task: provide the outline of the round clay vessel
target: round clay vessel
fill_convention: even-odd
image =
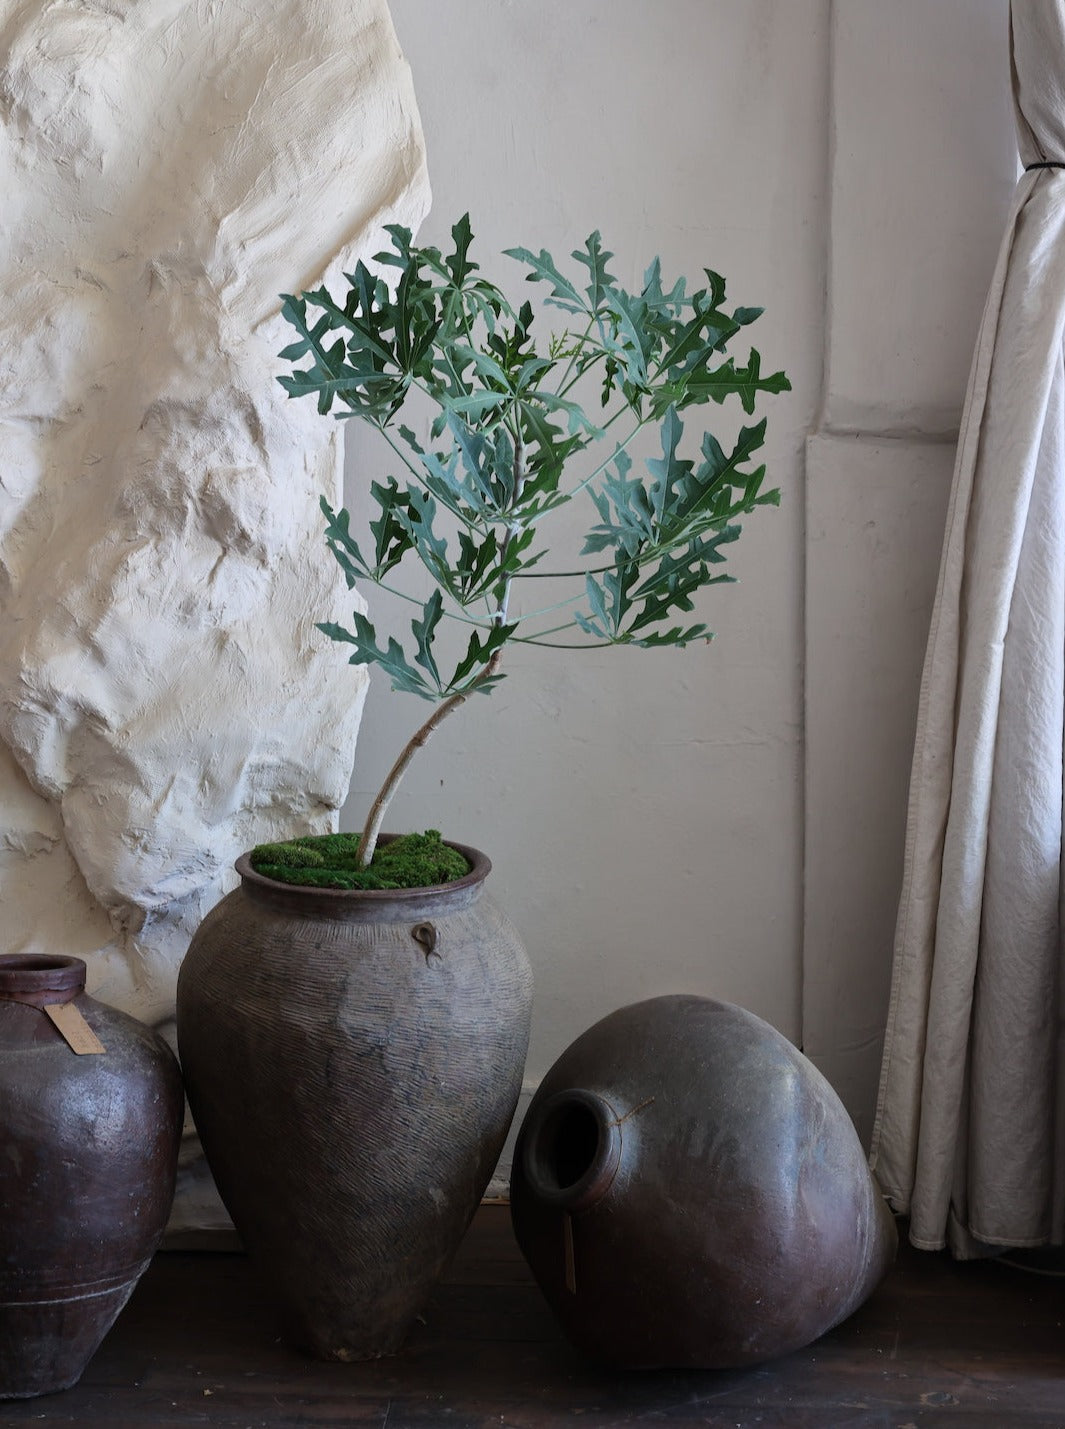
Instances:
[[[67,1388],[76,1382],[149,1263],[163,1233],[172,1204],[184,1106],[181,1078],[175,1057],[162,1038],[132,1018],[85,995],[86,964],[77,958],[3,955],[0,964],[0,1398],[25,1398]],[[106,1050],[102,1053],[77,1055],[43,1009],[72,1003]]]
[[[697,996],[664,996],[621,1009],[590,1028],[555,1062],[530,1106],[517,1141],[511,1187],[513,1224],[520,1246],[570,1340],[597,1359],[629,1367],[738,1367],[787,1353],[815,1339],[858,1308],[892,1263],[897,1243],[894,1223],[870,1172],[852,1123],[835,1093],[814,1066],[769,1024],[738,1007]]]
[[[528,1038],[532,992],[530,968],[513,926],[483,891],[490,861],[475,850],[451,844],[467,857],[472,872],[453,883],[430,888],[363,892],[291,886],[257,875],[245,855],[236,864],[242,883],[209,914],[193,939],[178,980],[178,1037],[190,1104],[218,1189],[248,1250],[285,1305],[291,1336],[321,1358],[354,1360],[395,1352],[470,1223],[500,1153],[519,1094]]]

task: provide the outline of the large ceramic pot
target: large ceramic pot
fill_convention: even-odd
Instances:
[[[395,1352],[461,1239],[488,1183],[515,1109],[527,1046],[532,993],[530,967],[512,925],[483,891],[490,861],[478,851],[454,844],[470,861],[471,873],[454,883],[421,889],[364,892],[292,887],[257,875],[245,855],[236,864],[242,884],[210,913],[193,939],[178,980],[178,1037],[191,1107],[219,1191],[247,1248],[279,1293],[294,1337],[321,1358],[352,1360]]]
[[[624,1008],[591,1027],[561,1056],[540,1085],[518,1137],[511,1189],[513,1221],[518,1241],[563,1327],[576,1345],[596,1358],[634,1368],[740,1366],[786,1353],[810,1342],[853,1311],[869,1295],[893,1260],[897,1235],[846,1110],[821,1074],[775,1028],[740,1008],[697,996],[664,996]]]
[[[22,1398],[64,1389],[75,1383],[145,1270],[165,1228],[172,1202],[184,1104],[180,1074],[171,1049],[151,1029],[85,995],[86,964],[77,958],[0,955],[0,1398]],[[49,1019],[45,1007],[76,1009],[71,1037],[80,1045],[86,1024],[104,1050],[79,1055]]]

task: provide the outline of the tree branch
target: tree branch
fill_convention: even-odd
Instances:
[[[423,747],[444,719],[464,702],[477,686],[498,673],[502,660],[502,651],[496,650],[485,667],[467,689],[445,699],[411,737],[390,771],[368,814],[358,848],[358,864],[360,868],[368,867],[376,850],[385,814],[406,771],[419,749]]]

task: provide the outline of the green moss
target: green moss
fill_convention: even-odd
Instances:
[[[313,848],[302,845],[297,841],[289,843],[271,843],[260,845],[252,852],[256,868],[261,864],[282,865],[292,868],[311,868],[324,866],[326,860],[321,852]]]
[[[259,845],[251,851],[250,862],[257,872],[276,881],[302,886],[347,889],[393,889],[425,887],[455,881],[469,873],[469,864],[463,856],[443,843],[439,831],[429,830],[424,833],[403,835],[387,844],[380,844],[368,869],[358,869],[357,862],[359,835],[345,833],[302,837],[289,842]]]

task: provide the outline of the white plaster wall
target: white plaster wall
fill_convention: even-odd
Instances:
[[[424,122],[436,202],[422,236],[442,242],[454,217],[470,208],[482,258],[517,242],[565,252],[597,225],[631,281],[655,251],[671,270],[725,272],[734,301],[767,306],[754,341],[793,377],[794,392],[769,404],[771,473],[785,493],[781,511],[759,513],[730,559],[742,583],[710,594],[705,608],[717,641],[685,652],[512,652],[507,683],[489,700],[474,701],[427,749],[394,806],[394,827],[436,826],[491,853],[494,891],[523,931],[538,974],[531,1082],[578,1032],[613,1006],[679,988],[737,1000],[801,1041],[841,1089],[861,1126],[871,1106],[887,982],[914,701],[956,423],[971,345],[1014,173],[1005,34],[1007,0],[448,0],[391,0]],[[8,749],[0,747],[0,870],[8,945],[94,954],[96,983],[164,1022],[178,948],[224,857],[216,849],[206,881],[164,916],[136,861],[138,832],[103,806],[114,794],[96,761],[68,784],[49,779],[51,751],[19,722],[20,641],[38,640],[56,692],[76,691],[78,719],[60,729],[63,755],[128,727],[124,706],[109,727],[88,705],[89,658],[68,677],[58,660],[65,648],[95,648],[57,625],[63,603],[38,556],[55,513],[39,495],[40,464],[20,456],[3,468]],[[371,692],[345,824],[355,828],[399,742],[423,712],[378,683]],[[84,307],[78,342],[54,342],[81,394],[100,364],[92,317],[104,300],[97,270],[59,238],[47,261],[73,276],[62,301]],[[16,453],[70,442],[78,407],[17,406],[29,368],[9,339],[4,439]],[[115,535],[99,528],[101,472],[87,460],[67,521],[86,573]],[[97,795],[132,877],[92,887],[108,859],[70,832],[80,803]],[[3,38],[11,46],[37,12],[81,26],[117,22],[118,8],[9,4]],[[315,668],[334,701],[353,673],[324,641]],[[296,222],[310,246],[283,287],[312,281],[329,246]],[[229,293],[248,316],[240,274],[261,273],[254,220]],[[358,436],[349,444],[349,493],[381,470]],[[0,234],[15,256],[28,230],[6,187]],[[16,148],[33,104],[8,97],[2,116]],[[86,162],[74,176],[81,212],[104,167]],[[42,149],[24,173],[62,178],[62,165]],[[18,317],[33,290],[12,284],[5,317]],[[331,788],[343,758],[342,739],[323,752]],[[103,51],[97,81],[118,82],[115,55]],[[86,51],[75,44],[56,56],[73,73]],[[130,9],[138,24],[179,5]],[[400,204],[409,172],[380,201]],[[358,238],[360,224],[343,222],[336,241]],[[166,782],[142,792],[165,808]],[[83,103],[104,91],[89,85],[71,91]],[[304,471],[308,491],[329,477]]]
[[[954,441],[979,320],[1016,174],[1016,149],[1009,83],[1008,0],[837,0],[833,7],[830,108],[831,196],[828,253],[825,403],[819,426],[822,431],[938,437]]]
[[[493,886],[527,938],[538,979],[530,1085],[575,1034],[612,1006],[680,987],[740,1001],[798,1040],[835,1082],[864,1134],[871,1121],[887,993],[916,693],[970,351],[1015,174],[1004,0],[622,0],[392,0],[393,16],[413,70],[425,126],[435,205],[422,235],[443,242],[452,219],[469,207],[483,255],[517,242],[565,251],[598,225],[629,278],[654,250],[677,268],[720,267],[737,299],[767,306],[753,340],[792,376],[794,393],[769,405],[771,470],[785,493],[781,510],[752,523],[734,556],[742,582],[706,602],[718,638],[709,649],[668,655],[512,653],[509,683],[440,732],[394,806],[394,826],[437,825],[488,850],[496,863]],[[403,731],[418,719],[377,682],[369,697],[346,824],[355,827]],[[349,497],[376,471],[373,454],[357,439],[349,452]]]
[[[329,668],[315,623],[344,586],[318,535],[320,493],[335,497],[341,477],[337,433],[277,387],[278,349],[292,337],[279,318],[279,291],[299,291],[377,247],[383,222],[418,223],[429,201],[418,113],[384,0],[288,0],[257,11],[233,0],[198,6],[163,0],[126,5],[0,0],[0,600],[0,951],[84,956],[92,992],[172,1035],[176,974],[196,923],[234,880],[232,859],[250,844],[282,833],[333,826],[348,781],[364,686],[360,671]],[[217,1213],[190,1138],[174,1220],[194,1223]]]
[[[1018,168],[1009,88],[1008,0],[842,0],[833,7],[830,123],[831,188],[824,409],[807,455],[805,875],[803,1047],[841,1093],[863,1136],[871,1131],[887,1007],[919,679],[936,579],[959,420],[976,333]]]
[[[534,1081],[581,1029],[616,1006],[664,991],[687,990],[736,1000],[797,1038],[800,1034],[803,445],[820,403],[823,314],[828,4],[815,0],[392,0],[393,19],[414,73],[435,201],[420,236],[443,243],[455,218],[469,208],[482,262],[514,243],[566,254],[597,226],[616,255],[615,271],[631,283],[657,251],[668,269],[698,276],[704,263],[726,274],[731,299],[767,308],[750,337],[768,363],[788,368],[795,391],[768,403],[770,470],[785,493],[781,510],[758,513],[729,559],[741,583],[712,593],[703,610],[717,637],[712,645],[679,652],[596,652],[588,656],[518,647],[507,655],[508,679],[490,699],[477,698],[445,725],[420,757],[390,813],[393,828],[434,827],[486,850],[494,862],[491,890],[508,909],[528,944],[538,982],[528,1076]],[[379,677],[369,695],[345,823],[356,828],[405,731],[425,716],[419,702],[392,695]],[[381,472],[375,448],[349,428],[349,500]],[[386,618],[387,604],[371,590],[372,612]],[[491,271],[521,274],[503,258]]]

